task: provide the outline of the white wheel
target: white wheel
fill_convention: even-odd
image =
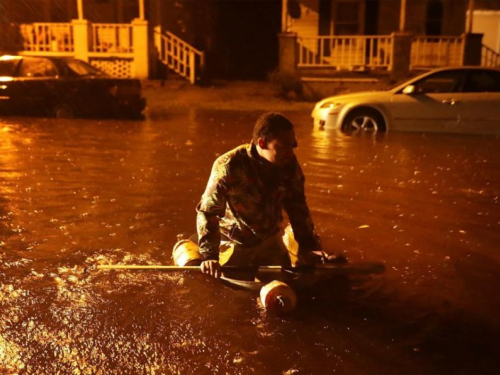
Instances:
[[[342,125],[342,131],[377,131],[382,132],[386,130],[385,122],[381,114],[374,110],[368,108],[364,109],[355,110],[347,115]]]

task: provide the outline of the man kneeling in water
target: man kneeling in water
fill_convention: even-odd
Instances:
[[[221,264],[228,266],[293,265],[314,263],[321,260],[323,255],[318,237],[314,233],[314,227],[306,200],[304,189],[304,175],[294,153],[297,144],[293,124],[283,115],[273,112],[262,115],[256,122],[251,143],[239,146],[216,159],[205,191],[197,208],[197,226],[199,250],[203,260],[200,267],[202,272],[217,277],[221,277]],[[288,216],[295,239],[298,243],[298,249],[288,248],[283,241],[283,208]],[[222,259],[226,253],[232,253],[227,262]],[[221,243],[221,234],[229,240]]]

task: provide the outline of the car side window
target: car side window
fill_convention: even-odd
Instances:
[[[483,70],[472,70],[468,73],[464,89],[464,92],[474,93],[481,92],[500,92],[500,72]]]
[[[7,76],[13,76],[15,72],[17,64],[18,64],[19,60],[17,59],[10,59],[6,60],[0,60],[0,77]]]
[[[22,60],[19,72],[19,77],[54,77],[58,75],[57,69],[51,61],[45,58],[26,58]]]
[[[415,84],[416,88],[416,92],[421,93],[453,93],[460,92],[462,88],[463,82],[463,73],[456,71],[446,71],[433,74],[419,81]]]

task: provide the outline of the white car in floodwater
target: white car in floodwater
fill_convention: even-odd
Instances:
[[[329,97],[318,102],[312,113],[315,126],[336,128],[345,131],[365,130],[370,131],[413,131],[455,133],[500,134],[500,70],[477,67],[460,67],[436,69],[409,80],[387,91],[362,92]]]

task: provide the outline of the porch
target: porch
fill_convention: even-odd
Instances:
[[[144,79],[149,78],[150,72],[151,60],[160,62],[167,68],[184,78],[193,84],[199,79],[204,67],[204,53],[196,49],[173,34],[158,27],[154,29],[153,36],[149,31],[148,21],[137,17],[130,24],[112,23],[92,23],[84,19],[77,19],[67,23],[34,23],[17,25],[19,40],[15,49],[22,55],[51,56],[65,56],[78,58],[89,63],[114,77],[130,77]],[[150,44],[154,46],[153,52],[149,49]]]

